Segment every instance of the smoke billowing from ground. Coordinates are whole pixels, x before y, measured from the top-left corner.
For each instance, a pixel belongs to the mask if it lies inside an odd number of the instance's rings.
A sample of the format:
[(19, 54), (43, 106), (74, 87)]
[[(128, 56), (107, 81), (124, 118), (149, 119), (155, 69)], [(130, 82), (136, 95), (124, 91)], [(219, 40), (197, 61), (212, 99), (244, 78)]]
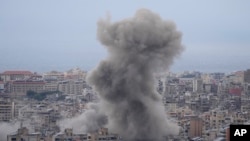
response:
[(181, 33), (177, 31), (174, 22), (162, 20), (160, 16), (146, 9), (142, 9), (137, 11), (134, 17), (117, 22), (112, 22), (108, 19), (101, 19), (98, 23), (98, 28), (97, 35), (100, 42), (106, 47), (109, 52), (109, 56), (103, 61), (99, 65), (96, 69), (92, 71), (88, 78), (88, 81), (100, 95), (102, 101), (101, 106), (102, 109), (108, 117), (108, 127), (110, 130), (118, 133), (124, 137), (126, 141), (158, 141), (162, 140), (162, 136), (174, 133), (178, 129), (177, 126), (168, 121), (167, 121), (163, 106), (162, 105), (160, 95), (156, 94), (154, 86), (154, 73), (162, 70), (166, 71), (176, 57), (182, 52), (183, 48), (181, 44)]
[(2, 122), (1, 124), (0, 122), (0, 141), (4, 141), (7, 140), (7, 135), (8, 135), (17, 131), (17, 130), (20, 126), (20, 123), (16, 122), (17, 123), (6, 123)]
[(88, 104), (89, 108), (87, 111), (80, 115), (69, 119), (64, 119), (59, 122), (59, 125), (62, 132), (65, 128), (73, 128), (74, 132), (77, 133), (88, 133), (96, 131), (100, 128), (107, 124), (107, 117), (103, 114), (102, 113), (99, 109), (98, 105), (94, 104)]

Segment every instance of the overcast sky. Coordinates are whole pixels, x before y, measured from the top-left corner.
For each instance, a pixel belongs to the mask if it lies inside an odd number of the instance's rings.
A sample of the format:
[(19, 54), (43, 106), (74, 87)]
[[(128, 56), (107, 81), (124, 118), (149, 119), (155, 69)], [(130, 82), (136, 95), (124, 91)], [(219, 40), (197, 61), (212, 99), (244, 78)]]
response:
[(165, 20), (171, 20), (175, 22), (178, 28), (183, 34), (183, 43), (186, 49), (181, 56), (171, 68), (171, 71), (177, 71), (192, 70), (210, 72), (217, 71), (221, 72), (223, 71), (227, 72), (239, 70), (244, 70), (250, 67), (250, 0), (210, 0), (206, 1), (196, 0), (190, 0), (186, 1), (180, 0), (173, 1), (161, 0), (157, 1), (149, 0), (0, 0), (0, 71), (17, 69), (20, 70), (28, 70), (40, 72), (44, 72), (52, 70), (64, 71), (75, 67), (79, 67), (86, 70), (91, 70), (97, 65), (100, 60), (104, 59), (107, 54), (105, 48), (100, 45), (96, 38), (97, 21), (101, 18), (105, 17), (108, 12), (111, 16), (113, 21), (117, 21), (134, 15), (137, 9), (143, 8), (147, 8), (157, 13)]

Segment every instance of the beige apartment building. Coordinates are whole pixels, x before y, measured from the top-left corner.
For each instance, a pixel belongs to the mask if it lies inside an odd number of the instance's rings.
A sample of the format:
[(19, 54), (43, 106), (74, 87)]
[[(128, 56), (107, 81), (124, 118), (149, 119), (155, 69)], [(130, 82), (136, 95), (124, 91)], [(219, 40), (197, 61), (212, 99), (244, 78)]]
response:
[(58, 82), (51, 81), (53, 82), (46, 82), (44, 86), (44, 90), (47, 91), (57, 91), (58, 89)]
[(44, 73), (43, 76), (44, 80), (49, 81), (60, 81), (64, 80), (65, 76), (64, 77), (64, 73), (55, 71), (51, 71), (51, 72)]
[(228, 117), (228, 112), (226, 111), (217, 110), (214, 110), (210, 111), (210, 127), (214, 129), (218, 129), (222, 127), (224, 124), (225, 126), (226, 120), (227, 115)]
[(32, 72), (28, 71), (6, 71), (2, 73), (0, 73), (0, 78), (5, 82), (18, 80), (22, 80), (30, 78), (33, 74)]
[(13, 81), (11, 84), (11, 92), (13, 93), (23, 95), (21, 94), (25, 95), (27, 92), (27, 91), (31, 90), (29, 91), (39, 92), (37, 93), (44, 91), (45, 82), (43, 81)]

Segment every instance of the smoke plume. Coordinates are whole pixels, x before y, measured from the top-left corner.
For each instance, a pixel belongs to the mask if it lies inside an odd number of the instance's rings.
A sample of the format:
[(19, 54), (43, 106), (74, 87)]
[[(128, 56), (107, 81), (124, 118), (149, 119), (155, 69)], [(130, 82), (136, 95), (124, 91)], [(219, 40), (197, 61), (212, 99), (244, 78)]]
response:
[(100, 128), (107, 124), (107, 118), (99, 109), (98, 105), (92, 103), (92, 104), (87, 105), (89, 106), (89, 109), (80, 115), (69, 119), (64, 119), (58, 122), (61, 130), (62, 131), (67, 128), (73, 128), (75, 134), (76, 133), (88, 133), (97, 131)]
[(160, 95), (156, 93), (154, 86), (154, 73), (168, 69), (173, 62), (174, 59), (182, 52), (183, 48), (181, 44), (181, 33), (177, 31), (174, 22), (162, 20), (160, 16), (146, 9), (142, 9), (137, 11), (134, 17), (117, 22), (111, 22), (110, 19), (101, 19), (98, 23), (97, 37), (102, 44), (107, 48), (109, 55), (106, 59), (102, 61), (96, 69), (91, 72), (87, 79), (88, 81), (100, 95), (102, 109), (108, 117), (108, 127), (112, 132), (116, 132), (122, 136), (127, 141), (161, 141), (163, 136), (176, 133), (177, 126), (167, 120), (161, 101)]
[(7, 135), (8, 135), (17, 131), (17, 130), (20, 125), (21, 124), (17, 122), (15, 123), (10, 123), (0, 122), (0, 141), (4, 141), (7, 140)]

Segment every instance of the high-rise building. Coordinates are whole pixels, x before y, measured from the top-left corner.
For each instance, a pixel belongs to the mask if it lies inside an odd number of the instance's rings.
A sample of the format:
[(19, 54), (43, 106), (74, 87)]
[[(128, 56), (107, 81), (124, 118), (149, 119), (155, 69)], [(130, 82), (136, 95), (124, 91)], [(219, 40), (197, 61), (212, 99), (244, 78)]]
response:
[(191, 138), (200, 137), (202, 136), (202, 132), (203, 122), (201, 118), (197, 117), (194, 117), (190, 119), (190, 124), (189, 137)]
[(202, 79), (195, 79), (193, 82), (193, 92), (198, 92), (199, 93), (203, 92), (203, 83)]

